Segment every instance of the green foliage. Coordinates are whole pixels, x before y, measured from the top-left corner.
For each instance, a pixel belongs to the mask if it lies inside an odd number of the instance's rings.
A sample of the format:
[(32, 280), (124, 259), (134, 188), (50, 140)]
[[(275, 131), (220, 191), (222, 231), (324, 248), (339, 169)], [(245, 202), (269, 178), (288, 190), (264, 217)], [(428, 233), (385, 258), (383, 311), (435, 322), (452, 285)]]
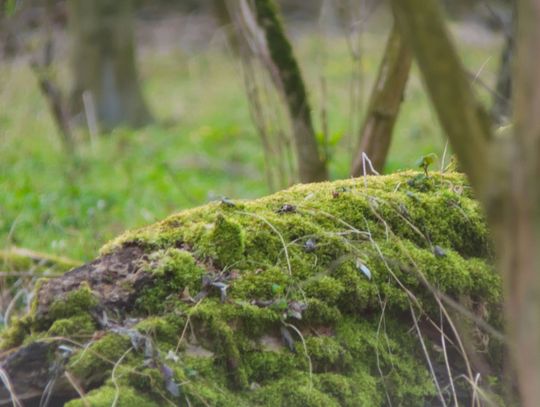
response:
[[(490, 267), (486, 224), (462, 176), (430, 174), (428, 180), (413, 173), (370, 179), (367, 188), (361, 179), (295, 188), (229, 209), (218, 203), (173, 215), (164, 221), (121, 236), (102, 249), (109, 252), (129, 243), (143, 245), (150, 255), (145, 269), (153, 275), (154, 286), (141, 294), (134, 315), (142, 320), (133, 328), (152, 339), (162, 355), (173, 349), (185, 327), (190, 345), (181, 344), (178, 362), (166, 360), (191, 405), (233, 406), (270, 405), (383, 406), (385, 390), (390, 392), (394, 405), (424, 405), (435, 392), (415, 339), (399, 321), (408, 306), (407, 296), (391, 277), (390, 270), (414, 292), (429, 313), (434, 307), (432, 297), (418, 281), (415, 272), (422, 271), (439, 290), (485, 302), (488, 309), (500, 300), (499, 278)], [(0, 236), (8, 243), (90, 260), (102, 243), (126, 228), (140, 227), (172, 212), (222, 196), (250, 198), (265, 194), (262, 152), (251, 123), (237, 67), (220, 52), (212, 49), (206, 54), (146, 58), (141, 61), (147, 94), (157, 117), (174, 119), (169, 125), (159, 124), (136, 132), (120, 129), (92, 145), (82, 142), (75, 157), (64, 157), (46, 106), (36, 89), (17, 91), (32, 80), (30, 71), (0, 67), (0, 73), (9, 83), (0, 89), (0, 135), (3, 158), (0, 163)], [(357, 67), (350, 59), (344, 39), (333, 39), (325, 66), (313, 63), (320, 53), (320, 39), (298, 38), (297, 50), (309, 83), (318, 83), (322, 71), (331, 82), (327, 99), (330, 134), (347, 133), (350, 80)], [(412, 80), (399, 120), (387, 170), (413, 166), (418, 155), (442, 151), (439, 131), (419, 82)], [(77, 337), (91, 329), (87, 311), (95, 304), (89, 287), (53, 307), (55, 321), (36, 328), (32, 315), (13, 322), (3, 336), (4, 349), (54, 334)], [(129, 337), (107, 334), (73, 356), (66, 368), (77, 377), (91, 379), (99, 388), (87, 394), (91, 405), (110, 405), (116, 390), (108, 381), (114, 364), (131, 345)], [(143, 368), (142, 356), (133, 350), (118, 370), (120, 386), (119, 405), (163, 405), (163, 378), (156, 368)], [(178, 300), (184, 287), (198, 293), (205, 263), (210, 257), (240, 276), (229, 281), (228, 299), (223, 305), (214, 291), (197, 307)], [(291, 320), (304, 333), (315, 371), (311, 377), (299, 335), (291, 331), (297, 353), (289, 352), (280, 341), (281, 318), (289, 300), (305, 300), (308, 305), (300, 321)], [(345, 179), (348, 174), (348, 144), (346, 139), (335, 147), (331, 176)], [(375, 70), (380, 37), (366, 34), (369, 38), (363, 62), (367, 81)], [(213, 250), (216, 226), (232, 233), (232, 252)], [(373, 321), (380, 313), (380, 297), (387, 300), (385, 337)], [(474, 50), (467, 54), (469, 66), (480, 66), (486, 55)], [(286, 243), (286, 251), (278, 235), (263, 222), (241, 212), (256, 213), (276, 227)], [(358, 256), (372, 272), (371, 282), (354, 265)], [(365, 236), (354, 233), (336, 218), (373, 237), (381, 253)], [(286, 202), (297, 204), (297, 213), (275, 213)], [(312, 253), (303, 249), (308, 236), (316, 236), (316, 248)], [(446, 257), (433, 257), (432, 245), (443, 247)], [(276, 301), (266, 308), (250, 304), (255, 300)], [(79, 399), (69, 405), (84, 405)], [(384, 377), (376, 368), (380, 362)]]
[[(262, 148), (251, 120), (242, 79), (238, 74), (237, 65), (221, 47), (210, 47), (203, 52), (194, 54), (177, 52), (150, 56), (139, 60), (145, 94), (158, 124), (136, 131), (120, 128), (90, 144), (82, 133), (75, 157), (66, 157), (46, 103), (35, 83), (34, 75), (28, 66), (12, 67), (8, 63), (0, 64), (0, 134), (2, 157), (0, 169), (0, 246), (13, 244), (39, 251), (57, 254), (80, 260), (91, 260), (103, 243), (123, 230), (143, 226), (176, 211), (204, 203), (218, 196), (237, 198), (255, 198), (268, 192), (264, 177)], [(351, 59), (346, 38), (340, 35), (325, 38), (309, 33), (294, 38), (294, 48), (309, 88), (317, 89), (322, 74), (326, 77), (328, 85), (326, 102), (330, 134), (349, 134), (350, 77), (358, 71), (357, 63)], [(414, 76), (409, 84), (396, 129), (386, 171), (415, 167), (417, 157), (435, 152), (440, 158), (445, 144), (420, 82)], [(369, 83), (375, 74), (386, 31), (368, 30), (363, 41), (363, 81)], [(467, 42), (462, 44), (465, 63), (473, 71), (486, 62), (484, 72), (495, 71), (498, 59), (485, 60), (495, 52), (496, 43), (479, 45)], [(329, 163), (332, 179), (347, 178), (349, 174), (351, 140), (345, 137), (333, 150), (333, 160)], [(321, 101), (316, 91), (311, 93), (314, 111), (319, 111)], [(59, 61), (58, 71), (64, 73), (68, 66)], [(326, 56), (324, 64), (319, 62), (322, 48)], [(374, 26), (388, 27), (374, 20)]]
[(9, 17), (13, 15), (15, 13), (16, 9), (16, 0), (6, 0), (4, 3), (4, 11), (6, 16)]

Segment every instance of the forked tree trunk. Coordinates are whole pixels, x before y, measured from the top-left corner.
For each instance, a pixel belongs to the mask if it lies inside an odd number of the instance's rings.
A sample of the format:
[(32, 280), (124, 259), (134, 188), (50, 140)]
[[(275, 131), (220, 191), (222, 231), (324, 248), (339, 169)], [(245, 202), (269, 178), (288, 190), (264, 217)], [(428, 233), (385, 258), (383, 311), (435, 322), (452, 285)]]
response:
[(139, 84), (136, 66), (133, 33), (133, 13), (131, 0), (68, 0), (69, 19), (72, 41), (72, 62), (74, 81), (71, 99), (71, 111), (73, 116), (84, 114), (83, 94), (92, 95), (87, 100), (94, 104), (97, 120), (102, 130), (109, 130), (120, 125), (139, 126), (146, 124), (152, 119), (143, 98)]
[(500, 271), (503, 277), (505, 289), (505, 312), (510, 353), (517, 376), (515, 380), (519, 388), (521, 404), (526, 407), (540, 406), (540, 190), (538, 184), (540, 173), (540, 75), (537, 68), (540, 61), (540, 0), (522, 0), (518, 2), (517, 64), (514, 74), (514, 134), (491, 139), (486, 115), (475, 99), (445, 27), (440, 11), (434, 0), (392, 0), (393, 8), (400, 28), (413, 50), (439, 118), (463, 166), (484, 204), (495, 242)]
[(291, 45), (285, 33), (279, 14), (278, 8), (274, 0), (254, 0), (253, 4), (255, 13), (258, 23), (264, 32), (271, 59), (277, 70), (283, 89), (290, 118), (293, 125), (293, 134), (297, 155), (299, 177), (302, 182), (312, 182), (326, 180), (328, 176), (326, 165), (320, 156), (311, 115), (311, 110), (305, 85)]
[(412, 59), (412, 55), (407, 45), (402, 39), (398, 29), (394, 24), (387, 42), (385, 51), (371, 95), (368, 109), (360, 135), (360, 144), (353, 162), (351, 173), (355, 177), (363, 174), (363, 153), (369, 158), (375, 171), (379, 172), (383, 170), (391, 143), (393, 128), (398, 116), (406, 85), (409, 76)]

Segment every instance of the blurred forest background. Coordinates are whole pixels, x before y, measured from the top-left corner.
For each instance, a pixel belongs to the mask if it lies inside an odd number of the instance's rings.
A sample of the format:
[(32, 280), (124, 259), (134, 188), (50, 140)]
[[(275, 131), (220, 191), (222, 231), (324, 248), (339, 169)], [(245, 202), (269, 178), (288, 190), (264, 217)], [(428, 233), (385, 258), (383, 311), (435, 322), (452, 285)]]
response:
[[(100, 246), (123, 230), (148, 224), (176, 211), (223, 197), (238, 198), (257, 197), (298, 181), (290, 128), (285, 107), (277, 92), (264, 53), (248, 55), (239, 51), (231, 34), (230, 19), (218, 1), (176, 1), (140, 0), (58, 1), (2, 0), (0, 26), (0, 249), (16, 246), (82, 261), (93, 258)], [(332, 180), (349, 176), (369, 96), (392, 24), (392, 17), (384, 0), (281, 0), (280, 4), (285, 26), (306, 83), (315, 131)], [(493, 105), (502, 53), (511, 20), (511, 7), (501, 0), (448, 0), (445, 5), (450, 25), (471, 80), (480, 97), (488, 107)], [(414, 65), (396, 126), (385, 172), (417, 167), (418, 158), (434, 152), (441, 162), (446, 143)], [(118, 103), (131, 102), (131, 106), (106, 105), (104, 117), (94, 96), (84, 91), (84, 84), (108, 78), (93, 78), (97, 65), (96, 37), (87, 35), (91, 23), (108, 25), (103, 42), (118, 53), (127, 52), (126, 59), (135, 58), (135, 64), (122, 70)], [(133, 37), (133, 49), (123, 43)], [(65, 107), (70, 106), (70, 117), (66, 117)]]

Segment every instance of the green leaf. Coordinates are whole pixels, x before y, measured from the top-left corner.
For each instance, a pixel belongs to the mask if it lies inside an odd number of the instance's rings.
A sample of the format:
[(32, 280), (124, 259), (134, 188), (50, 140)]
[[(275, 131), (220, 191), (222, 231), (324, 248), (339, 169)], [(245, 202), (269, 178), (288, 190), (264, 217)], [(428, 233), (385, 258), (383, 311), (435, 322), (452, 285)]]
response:
[(8, 17), (12, 16), (15, 12), (16, 8), (16, 0), (7, 0), (5, 3), (4, 7), (6, 16)]

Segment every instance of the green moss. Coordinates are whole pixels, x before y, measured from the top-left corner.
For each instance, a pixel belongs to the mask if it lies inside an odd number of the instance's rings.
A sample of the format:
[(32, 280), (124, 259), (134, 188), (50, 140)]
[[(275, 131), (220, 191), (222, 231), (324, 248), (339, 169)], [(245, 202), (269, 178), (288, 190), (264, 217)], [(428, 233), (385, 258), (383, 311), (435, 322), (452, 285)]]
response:
[(185, 318), (173, 314), (169, 314), (163, 317), (152, 317), (145, 319), (134, 326), (141, 333), (154, 339), (155, 342), (170, 347), (176, 346), (179, 337), (186, 322)]
[(249, 304), (241, 303), (232, 305), (228, 304), (219, 306), (219, 318), (224, 320), (234, 327), (236, 332), (241, 332), (242, 334), (252, 338), (259, 338), (278, 324), (280, 320), (280, 312), (271, 308), (262, 308)]
[(198, 321), (202, 329), (203, 335), (205, 335), (205, 340), (209, 340), (211, 349), (215, 349), (218, 356), (218, 362), (228, 370), (229, 377), (229, 381), (232, 387), (239, 389), (246, 389), (248, 384), (245, 371), (242, 365), (242, 361), (238, 347), (238, 344), (233, 331), (226, 321), (219, 318), (219, 314), (212, 305), (198, 307), (191, 315), (194, 321)]
[(242, 260), (245, 248), (245, 238), (243, 229), (238, 223), (219, 214), (215, 222), (214, 228), (211, 235), (211, 244), (215, 252), (217, 262), (223, 267), (227, 266), (231, 266)]
[[(340, 311), (337, 307), (329, 305), (324, 301), (317, 298), (310, 298), (307, 303), (307, 309), (303, 313), (303, 319), (310, 324), (315, 325), (333, 326), (336, 322), (340, 320), (342, 316)], [(323, 296), (318, 298), (324, 298)]]
[(316, 387), (336, 400), (341, 407), (367, 407), (383, 405), (383, 395), (377, 387), (377, 380), (370, 375), (364, 372), (359, 372), (349, 376), (332, 373), (321, 374), (316, 376)]
[(345, 289), (344, 284), (340, 281), (334, 278), (327, 276), (321, 276), (323, 277), (310, 280), (308, 281), (305, 288), (306, 295), (309, 297), (318, 298), (324, 298), (324, 301), (329, 304), (336, 304), (341, 296)]
[(163, 386), (164, 383), (163, 376), (160, 371), (156, 368), (140, 367), (129, 372), (128, 373), (127, 380), (132, 387), (144, 393), (151, 393), (157, 390), (164, 391)]
[(167, 248), (169, 249), (158, 250), (149, 255), (148, 263), (144, 266), (145, 270), (153, 274), (154, 278), (151, 285), (144, 289), (141, 296), (136, 301), (136, 308), (139, 310), (149, 314), (158, 313), (165, 309), (168, 300), (174, 301), (182, 292), (186, 288), (192, 292), (197, 292), (201, 286), (201, 280), (204, 273), (204, 270), (196, 264), (195, 260), (189, 252), (175, 248)]
[(96, 407), (110, 407), (116, 399), (116, 407), (155, 407), (163, 405), (141, 394), (132, 388), (126, 386), (122, 386), (117, 389), (112, 386), (104, 386), (88, 393), (83, 400), (81, 399), (73, 400), (65, 404), (66, 407), (83, 407), (87, 406)]
[[(477, 307), (491, 324), (500, 329), (501, 283), (492, 266), (486, 227), (478, 204), (473, 200), (464, 178), (457, 174), (430, 174), (429, 180), (419, 180), (416, 173), (408, 172), (388, 176), (297, 186), (262, 199), (226, 206), (216, 203), (176, 214), (154, 225), (124, 234), (103, 249), (108, 253), (128, 244), (145, 247), (144, 259), (133, 265), (151, 276), (135, 302), (135, 309), (126, 309), (125, 325), (152, 340), (155, 360), (145, 362), (142, 350), (132, 350), (117, 370), (119, 384), (136, 390), (139, 396), (157, 400), (167, 392), (161, 366), (167, 364), (191, 405), (234, 406), (375, 406), (387, 404), (412, 406), (429, 404), (436, 393), (417, 337), (411, 333), (410, 299), (403, 287), (411, 292), (422, 307), (423, 316), (439, 321), (439, 306), (420, 278), (423, 274), (432, 286), (471, 307)], [(97, 301), (88, 286), (83, 286), (52, 306), (52, 325), (32, 324), (32, 317), (9, 334), (9, 346), (50, 334), (79, 335), (82, 322), (92, 324), (89, 312)], [(72, 357), (67, 368), (93, 386), (112, 387), (105, 382), (113, 365), (131, 345), (129, 338), (109, 333)], [(308, 361), (301, 338), (290, 328), (295, 353), (283, 339), (283, 318), (300, 330), (309, 356)], [(288, 316), (287, 309), (295, 301), (307, 304), (301, 320)], [(500, 346), (490, 342), (488, 359), (496, 366), (502, 365)], [(202, 277), (228, 285), (227, 295), (221, 300), (219, 289), (202, 285)], [(452, 368), (456, 375), (465, 371), (460, 361), (453, 357)], [(193, 298), (207, 288), (207, 297), (199, 296), (195, 302), (186, 297), (186, 287)], [(295, 204), (295, 211), (283, 213), (280, 209), (286, 204)], [(434, 338), (424, 335), (431, 352)], [(182, 334), (183, 338), (177, 353), (173, 353)], [(443, 252), (434, 253), (434, 246), (441, 247)]]
[[(308, 337), (305, 341), (310, 359), (311, 359), (313, 371), (319, 373), (336, 371), (334, 372), (346, 373), (351, 370), (353, 360), (351, 354), (337, 341), (333, 338), (327, 337)], [(301, 352), (301, 346), (298, 346), (298, 351)]]
[(338, 400), (329, 395), (322, 392), (311, 383), (307, 374), (293, 374), (286, 378), (276, 381), (269, 385), (255, 391), (251, 397), (252, 401), (258, 405), (270, 407), (280, 407), (284, 406), (293, 407), (339, 407)]
[(233, 282), (230, 292), (233, 297), (240, 298), (252, 298), (262, 300), (272, 299), (286, 288), (291, 282), (291, 278), (278, 267), (270, 267), (268, 268), (257, 268), (244, 272), (241, 279)]
[(258, 351), (247, 352), (244, 358), (247, 374), (250, 382), (261, 384), (288, 376), (293, 372), (299, 370), (307, 371), (307, 366), (305, 358), (300, 358), (296, 355), (287, 351)]
[(18, 346), (22, 344), (25, 339), (31, 333), (32, 321), (33, 323), (31, 316), (28, 315), (21, 318), (15, 317), (11, 320), (10, 326), (1, 333), (0, 350), (7, 350)]
[(66, 319), (59, 319), (55, 320), (47, 332), (49, 336), (60, 336), (80, 339), (86, 337), (91, 337), (96, 327), (95, 323), (89, 315), (82, 315)]
[(352, 358), (361, 364), (355, 366), (356, 371), (365, 372), (370, 370), (365, 367), (376, 368), (379, 372), (378, 388), (381, 393), (387, 392), (396, 405), (416, 405), (421, 406), (425, 404), (425, 400), (435, 395), (435, 387), (426, 366), (422, 361), (423, 356), (418, 348), (418, 340), (410, 335), (407, 328), (395, 322), (386, 325), (386, 332), (381, 332), (375, 322), (358, 322), (346, 318), (337, 326), (336, 338), (342, 346), (350, 352)]
[(109, 376), (114, 365), (117, 361), (131, 345), (129, 339), (120, 335), (111, 333), (106, 335), (92, 344), (86, 349), (80, 350), (71, 357), (68, 364), (67, 369), (83, 382), (93, 384), (99, 384), (103, 382), (105, 378)]
[(59, 319), (63, 319), (81, 315), (88, 314), (98, 303), (97, 299), (87, 283), (83, 282), (78, 289), (68, 293), (65, 299), (58, 299), (52, 303), (47, 314), (47, 318), (53, 321)]

